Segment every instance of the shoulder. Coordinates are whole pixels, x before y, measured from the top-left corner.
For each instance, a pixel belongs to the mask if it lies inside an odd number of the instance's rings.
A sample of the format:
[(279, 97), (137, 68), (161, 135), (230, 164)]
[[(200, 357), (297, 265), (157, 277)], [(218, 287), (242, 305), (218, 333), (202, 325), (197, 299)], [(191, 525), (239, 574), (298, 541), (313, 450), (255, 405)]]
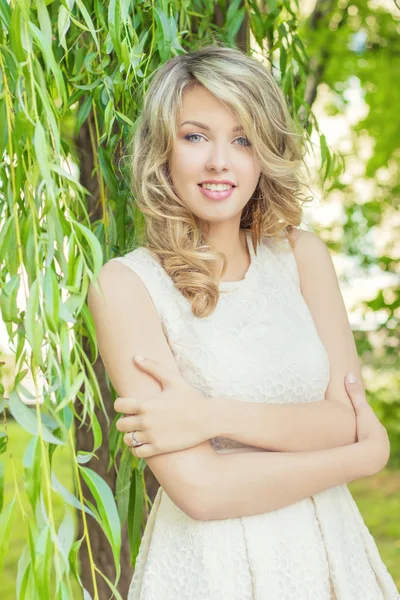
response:
[(161, 266), (146, 247), (139, 247), (123, 256), (111, 259), (103, 265), (96, 279), (91, 282), (88, 292), (88, 305), (91, 310), (103, 310), (124, 311), (131, 315), (138, 309), (141, 311), (149, 309), (151, 312), (155, 308), (159, 318), (163, 320), (163, 308), (165, 292), (165, 278), (160, 270)]
[(144, 248), (138, 248), (120, 257), (116, 257), (109, 260), (102, 266), (96, 279), (92, 280), (89, 286), (88, 297), (89, 302), (93, 303), (95, 298), (98, 298), (98, 293), (100, 290), (100, 295), (106, 295), (107, 300), (113, 297), (122, 296), (121, 292), (136, 290), (140, 291), (143, 287), (141, 275), (142, 266), (148, 257)]
[(327, 245), (316, 233), (306, 230), (296, 228), (287, 234), (288, 239), (299, 270), (300, 274), (306, 270), (310, 270), (319, 269), (324, 270), (328, 263), (333, 266), (331, 254)]
[[(113, 280), (117, 277), (120, 279), (126, 279), (128, 282), (141, 277), (143, 273), (150, 273), (149, 267), (154, 265), (155, 270), (160, 265), (146, 247), (139, 247), (121, 256), (112, 258), (103, 265), (99, 273), (99, 277), (104, 280)], [(132, 277), (129, 272), (136, 274), (138, 277)]]
[(287, 235), (289, 241), (291, 246), (294, 253), (300, 256), (305, 253), (316, 251), (326, 252), (328, 249), (325, 243), (316, 233), (303, 229), (293, 228)]

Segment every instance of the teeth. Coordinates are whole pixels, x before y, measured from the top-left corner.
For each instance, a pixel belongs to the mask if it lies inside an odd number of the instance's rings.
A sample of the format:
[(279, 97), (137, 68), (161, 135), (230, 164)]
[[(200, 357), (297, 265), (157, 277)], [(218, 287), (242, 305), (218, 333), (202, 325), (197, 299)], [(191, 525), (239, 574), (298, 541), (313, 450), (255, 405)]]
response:
[(208, 189), (212, 191), (224, 191), (232, 188), (234, 186), (232, 186), (228, 184), (211, 184), (207, 183), (205, 184), (201, 184), (202, 187), (206, 189)]

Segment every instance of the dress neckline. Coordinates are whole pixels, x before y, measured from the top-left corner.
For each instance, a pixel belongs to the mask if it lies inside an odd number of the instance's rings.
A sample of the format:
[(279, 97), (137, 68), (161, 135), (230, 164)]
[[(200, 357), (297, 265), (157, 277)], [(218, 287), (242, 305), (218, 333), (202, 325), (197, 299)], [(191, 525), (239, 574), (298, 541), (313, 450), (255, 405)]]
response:
[(251, 231), (245, 230), (245, 234), (247, 245), (249, 252), (251, 260), (250, 264), (245, 274), (243, 279), (235, 281), (220, 281), (218, 286), (221, 291), (227, 291), (239, 289), (248, 284), (254, 278), (257, 260), (259, 256), (260, 250), (259, 246), (257, 250), (257, 255), (255, 254), (251, 237)]
[[(245, 230), (245, 236), (248, 250), (249, 250), (251, 261), (243, 279), (235, 281), (219, 281), (218, 286), (219, 291), (226, 292), (241, 290), (245, 286), (249, 286), (257, 280), (256, 275), (256, 266), (258, 262), (260, 254), (261, 242), (257, 249), (257, 255), (255, 254), (251, 237), (251, 230)], [(142, 248), (152, 258), (167, 276), (169, 280), (173, 283), (173, 281), (162, 266), (157, 258), (147, 247), (143, 246), (136, 249)]]

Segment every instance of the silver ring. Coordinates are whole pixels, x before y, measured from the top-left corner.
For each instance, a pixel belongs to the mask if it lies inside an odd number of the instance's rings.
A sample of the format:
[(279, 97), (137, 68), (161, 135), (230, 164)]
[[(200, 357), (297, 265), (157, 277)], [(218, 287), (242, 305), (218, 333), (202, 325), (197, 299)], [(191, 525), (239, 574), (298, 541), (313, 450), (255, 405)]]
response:
[(145, 442), (140, 442), (135, 436), (135, 432), (131, 432), (132, 442), (131, 446), (133, 447), (137, 447), (143, 445), (144, 443)]

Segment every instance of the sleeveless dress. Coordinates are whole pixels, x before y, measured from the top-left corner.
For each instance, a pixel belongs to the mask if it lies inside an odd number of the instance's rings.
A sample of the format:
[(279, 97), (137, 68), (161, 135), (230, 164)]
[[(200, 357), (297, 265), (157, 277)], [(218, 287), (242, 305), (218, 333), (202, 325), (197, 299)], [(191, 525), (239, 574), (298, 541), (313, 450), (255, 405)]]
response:
[[(218, 520), (193, 520), (176, 506), (161, 486), (158, 490), (145, 528), (127, 600), (398, 600), (400, 596), (389, 572), (347, 486), (339, 485), (280, 509), (261, 514)], [(219, 283), (220, 297), (213, 313), (202, 320), (192, 314), (189, 301), (180, 293), (167, 273), (147, 248), (139, 247), (120, 258), (114, 258), (134, 271), (143, 281), (159, 315), (167, 341), (182, 375), (192, 386), (207, 396), (224, 396), (247, 402), (293, 403), (322, 401), (330, 378), (330, 362), (302, 293), (295, 258), (287, 238), (283, 236), (278, 242), (263, 236), (255, 254), (249, 230), (245, 232), (252, 263), (241, 281)], [(216, 452), (266, 451), (218, 436), (210, 441)]]

